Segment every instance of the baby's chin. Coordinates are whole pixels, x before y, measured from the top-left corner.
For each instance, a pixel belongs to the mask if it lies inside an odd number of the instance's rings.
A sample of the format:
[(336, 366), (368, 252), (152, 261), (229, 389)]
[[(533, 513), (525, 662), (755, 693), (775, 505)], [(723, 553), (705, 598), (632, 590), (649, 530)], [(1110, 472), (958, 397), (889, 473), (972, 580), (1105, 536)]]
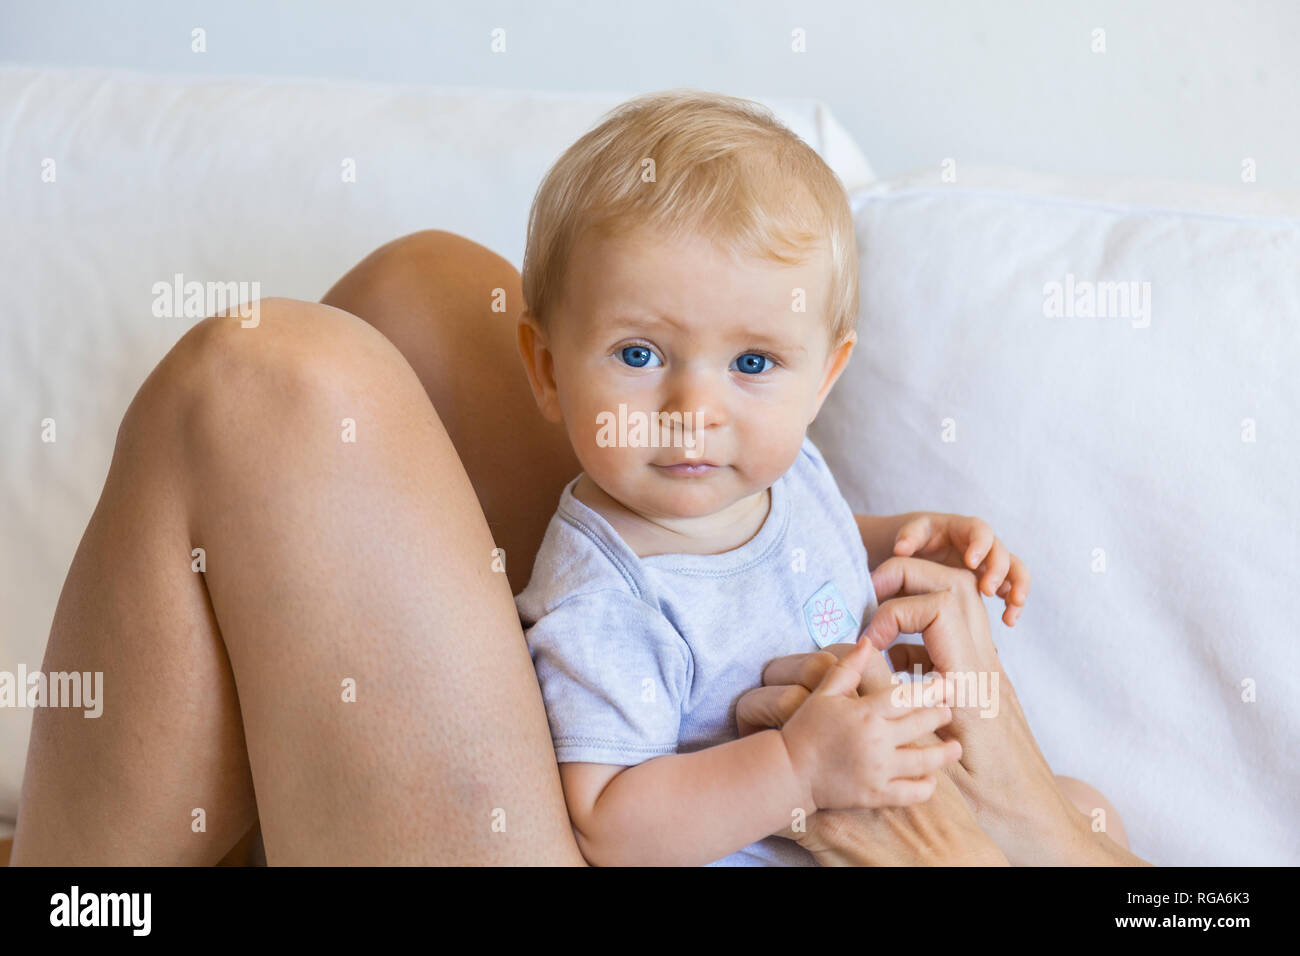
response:
[(626, 507), (646, 517), (683, 520), (705, 518), (722, 512), (761, 489), (736, 488), (734, 483), (719, 481), (724, 475), (717, 474), (704, 477), (677, 477), (658, 475), (652, 476), (651, 487), (625, 488), (625, 493), (613, 495)]

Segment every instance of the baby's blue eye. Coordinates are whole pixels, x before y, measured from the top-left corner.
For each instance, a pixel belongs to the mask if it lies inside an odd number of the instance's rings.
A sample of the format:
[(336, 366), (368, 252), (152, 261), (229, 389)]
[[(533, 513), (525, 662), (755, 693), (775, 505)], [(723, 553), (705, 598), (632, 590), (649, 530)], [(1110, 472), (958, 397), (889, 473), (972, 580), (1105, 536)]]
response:
[(760, 353), (745, 353), (737, 358), (736, 363), (737, 370), (749, 374), (758, 374), (764, 372), (774, 364), (770, 359)]
[(643, 346), (634, 345), (626, 347), (621, 350), (621, 357), (626, 364), (634, 368), (655, 367), (652, 363), (659, 364), (658, 358), (651, 349)]

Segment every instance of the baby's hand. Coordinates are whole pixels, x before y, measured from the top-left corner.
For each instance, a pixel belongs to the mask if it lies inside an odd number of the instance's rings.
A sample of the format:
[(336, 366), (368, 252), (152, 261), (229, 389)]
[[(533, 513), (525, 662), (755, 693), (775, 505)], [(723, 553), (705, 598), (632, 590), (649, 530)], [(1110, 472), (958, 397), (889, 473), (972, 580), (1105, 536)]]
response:
[(919, 693), (906, 684), (859, 697), (857, 691), (867, 656), (878, 653), (870, 643), (860, 645), (832, 668), (781, 729), (794, 770), (807, 787), (813, 806), (805, 808), (809, 813), (824, 809), (864, 809), (915, 804), (928, 800), (938, 783), (933, 774), (960, 757), (961, 745), (954, 740), (917, 748), (908, 745), (951, 721), (951, 709), (942, 702), (943, 681), (926, 682), (929, 696), (924, 702)]
[(986, 522), (977, 518), (951, 514), (925, 513), (906, 522), (896, 535), (894, 555), (922, 557), (955, 567), (967, 567), (976, 573), (981, 591), (990, 596), (995, 595), (1005, 600), (1003, 621), (1009, 627), (1014, 625), (1027, 599), (1030, 585), (1030, 576), (1022, 560), (1008, 551)]

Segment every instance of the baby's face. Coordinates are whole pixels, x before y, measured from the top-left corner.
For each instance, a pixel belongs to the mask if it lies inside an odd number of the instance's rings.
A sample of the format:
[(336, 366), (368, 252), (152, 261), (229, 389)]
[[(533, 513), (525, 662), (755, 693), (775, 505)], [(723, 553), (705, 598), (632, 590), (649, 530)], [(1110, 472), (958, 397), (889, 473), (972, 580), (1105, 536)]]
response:
[[(540, 372), (539, 402), (548, 418), (564, 421), (575, 452), (589, 478), (620, 503), (649, 520), (710, 516), (770, 486), (793, 464), (807, 429), (848, 358), (852, 341), (832, 352), (826, 309), (830, 262), (823, 249), (796, 267), (761, 259), (736, 260), (704, 236), (670, 239), (643, 230), (614, 239), (586, 231), (569, 259), (563, 300), (547, 325), (551, 368)], [(618, 438), (619, 404), (625, 405), (630, 423), (638, 412), (654, 422), (661, 413), (682, 413), (687, 430), (660, 434), (660, 446), (675, 440), (679, 447), (607, 446), (608, 438)], [(802, 293), (804, 310), (795, 310)]]

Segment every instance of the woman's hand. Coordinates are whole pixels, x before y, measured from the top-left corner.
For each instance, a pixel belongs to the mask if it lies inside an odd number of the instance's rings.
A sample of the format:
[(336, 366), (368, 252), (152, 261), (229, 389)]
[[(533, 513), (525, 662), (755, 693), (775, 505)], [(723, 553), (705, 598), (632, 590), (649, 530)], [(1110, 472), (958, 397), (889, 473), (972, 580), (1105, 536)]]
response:
[[(970, 706), (955, 706), (953, 721), (936, 736), (942, 739), (957, 738), (964, 748), (960, 761), (946, 770), (979, 824), (1014, 865), (1142, 863), (1103, 834), (1095, 832), (1061, 792), (1030, 731), (1011, 684), (1001, 667), (989, 631), (987, 616), (970, 572), (910, 557), (894, 557), (881, 564), (872, 575), (878, 597), (885, 599), (862, 634), (879, 649), (891, 644), (900, 633), (922, 633), (925, 649), (903, 644), (890, 650), (894, 666), (905, 669), (916, 663), (931, 666), (949, 679), (964, 678), (978, 688), (983, 679), (993, 698)], [(765, 726), (779, 726), (817, 683), (833, 656), (851, 652), (853, 645), (838, 645), (819, 653), (776, 659), (764, 671), (764, 687), (746, 694), (737, 705), (742, 733)], [(830, 831), (843, 837), (845, 821), (841, 818)], [(873, 680), (887, 669), (882, 662), (870, 671)], [(905, 826), (908, 815), (893, 814)], [(924, 814), (926, 804), (911, 811)]]
[(780, 835), (794, 838), (823, 866), (1008, 866), (1008, 860), (995, 843), (981, 829), (951, 779), (941, 774), (938, 787), (928, 802), (908, 806), (870, 810), (830, 810), (817, 812), (808, 820), (806, 832), (801, 834), (786, 832)]
[[(902, 633), (921, 633), (925, 646), (922, 654), (939, 674), (968, 688), (986, 688), (991, 699), (954, 706), (953, 721), (942, 736), (953, 735), (963, 744), (963, 758), (951, 774), (959, 790), (969, 802), (981, 826), (1015, 865), (1056, 865), (1080, 862), (1079, 854), (1100, 838), (1117, 850), (1121, 849), (1102, 834), (1093, 834), (1084, 818), (1062, 793), (1029, 728), (1011, 683), (1002, 669), (990, 633), (987, 615), (971, 572), (908, 557), (894, 557), (882, 563), (872, 575), (877, 596), (882, 602), (861, 636), (883, 650)], [(906, 649), (893, 657), (897, 664), (904, 654), (917, 659), (916, 649)]]
[[(786, 831), (780, 834), (797, 841), (824, 866), (955, 865), (1007, 865), (1006, 858), (979, 826), (950, 776), (939, 772), (937, 788), (927, 801), (909, 806), (869, 810), (823, 810), (810, 815), (803, 832)], [(820, 652), (775, 659), (764, 671), (765, 686), (748, 693), (738, 702), (737, 715), (743, 733), (780, 724), (789, 719), (835, 661), (855, 649), (855, 645), (841, 644)], [(881, 654), (871, 653), (858, 689), (859, 696), (891, 688), (891, 673)], [(933, 745), (941, 738), (929, 732), (916, 740), (917, 746)]]

